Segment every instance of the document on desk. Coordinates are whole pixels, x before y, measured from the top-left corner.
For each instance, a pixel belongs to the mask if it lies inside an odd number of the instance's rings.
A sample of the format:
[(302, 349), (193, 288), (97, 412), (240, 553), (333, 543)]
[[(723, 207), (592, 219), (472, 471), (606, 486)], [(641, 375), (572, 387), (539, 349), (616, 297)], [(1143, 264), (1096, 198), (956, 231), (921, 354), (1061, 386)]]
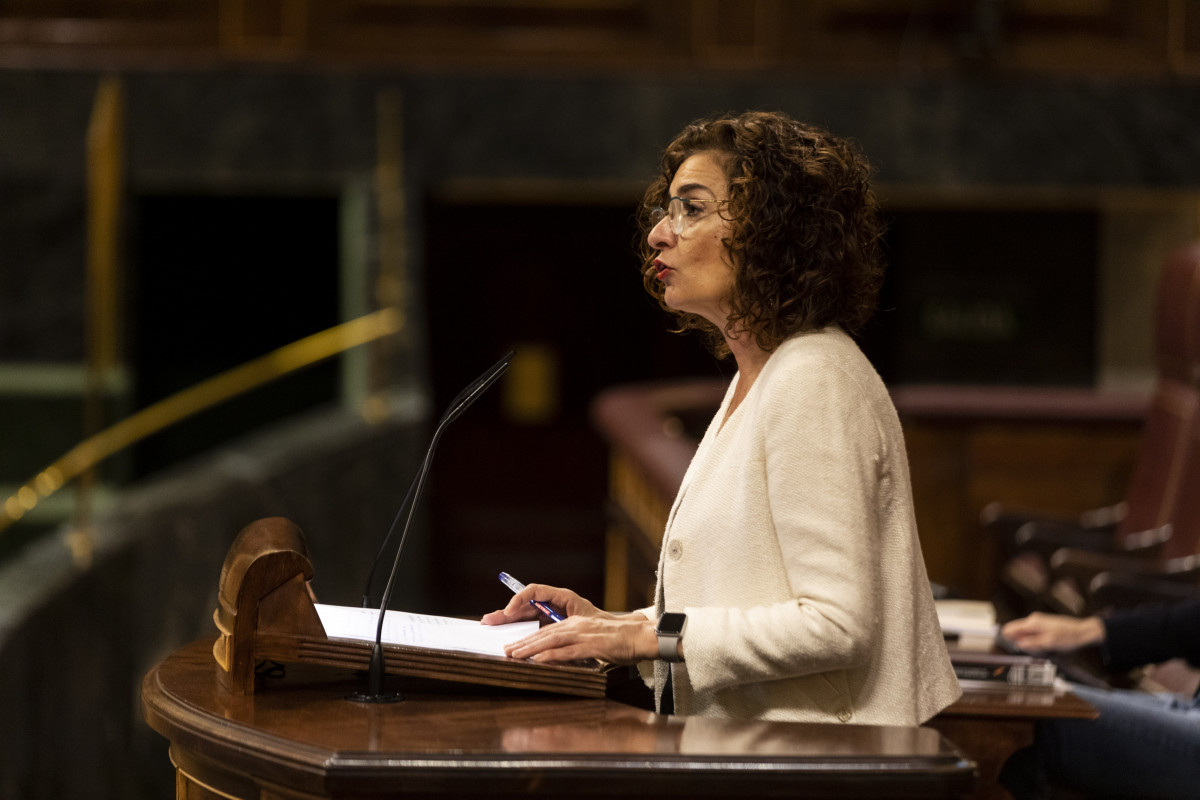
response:
[[(389, 610), (385, 614), (382, 636), (382, 643), (488, 655), (505, 656), (504, 646), (536, 631), (540, 625), (537, 620), (491, 626), (475, 621)], [(316, 609), (328, 637), (375, 641), (379, 613), (377, 609), (316, 604)]]

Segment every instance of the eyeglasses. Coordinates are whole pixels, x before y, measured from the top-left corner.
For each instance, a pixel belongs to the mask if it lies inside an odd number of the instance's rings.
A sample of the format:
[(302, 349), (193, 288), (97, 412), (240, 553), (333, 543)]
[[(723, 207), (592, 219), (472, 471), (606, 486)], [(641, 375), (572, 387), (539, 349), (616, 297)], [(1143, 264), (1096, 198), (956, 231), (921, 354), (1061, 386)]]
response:
[(669, 218), (671, 230), (679, 236), (687, 228), (696, 222), (712, 213), (720, 204), (728, 202), (727, 200), (713, 200), (687, 199), (679, 197), (671, 197), (666, 209), (655, 207), (650, 209), (649, 216), (651, 227), (657, 226), (664, 218)]

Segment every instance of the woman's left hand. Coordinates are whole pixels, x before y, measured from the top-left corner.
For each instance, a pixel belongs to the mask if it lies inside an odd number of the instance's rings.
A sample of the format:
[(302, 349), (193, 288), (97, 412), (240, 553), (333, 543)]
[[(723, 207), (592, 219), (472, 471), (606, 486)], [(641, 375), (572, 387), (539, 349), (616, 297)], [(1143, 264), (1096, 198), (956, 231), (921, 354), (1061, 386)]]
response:
[(507, 645), (505, 651), (510, 657), (541, 662), (566, 662), (593, 658), (615, 664), (629, 664), (658, 657), (657, 640), (652, 623), (639, 613), (622, 615), (584, 616), (570, 616), (561, 622), (545, 625), (532, 635)]

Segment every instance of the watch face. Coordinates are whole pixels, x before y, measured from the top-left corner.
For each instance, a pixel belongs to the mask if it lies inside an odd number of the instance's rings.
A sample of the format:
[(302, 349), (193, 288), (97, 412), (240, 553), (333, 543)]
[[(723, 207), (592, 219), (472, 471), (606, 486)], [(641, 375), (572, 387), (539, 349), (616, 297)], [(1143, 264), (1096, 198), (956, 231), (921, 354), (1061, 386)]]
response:
[(656, 629), (656, 633), (667, 635), (678, 635), (682, 633), (686, 618), (686, 614), (670, 612), (662, 614), (659, 619)]

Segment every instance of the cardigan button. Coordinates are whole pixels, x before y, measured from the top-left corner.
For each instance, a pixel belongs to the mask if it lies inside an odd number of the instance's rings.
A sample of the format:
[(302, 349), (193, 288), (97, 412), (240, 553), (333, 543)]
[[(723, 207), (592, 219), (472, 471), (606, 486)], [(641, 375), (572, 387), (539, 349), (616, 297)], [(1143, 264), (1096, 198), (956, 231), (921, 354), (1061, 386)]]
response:
[(843, 722), (849, 722), (852, 718), (852, 713), (850, 710), (842, 708), (844, 709), (839, 710), (837, 714), (838, 719)]
[(678, 561), (682, 556), (682, 543), (673, 539), (668, 546), (668, 557), (674, 561)]

